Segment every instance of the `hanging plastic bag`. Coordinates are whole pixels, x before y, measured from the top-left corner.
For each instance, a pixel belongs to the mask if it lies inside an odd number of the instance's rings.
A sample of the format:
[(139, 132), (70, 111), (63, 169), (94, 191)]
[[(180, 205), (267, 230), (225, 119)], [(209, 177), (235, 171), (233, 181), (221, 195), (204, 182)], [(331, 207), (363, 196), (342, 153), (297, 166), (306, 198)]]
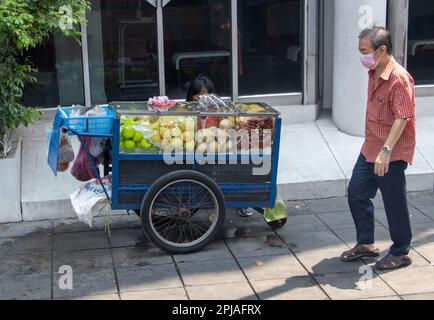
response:
[(73, 148), (69, 136), (61, 131), (60, 138), (60, 140), (58, 150), (58, 160), (57, 167), (58, 171), (62, 172), (66, 171), (69, 167), (69, 164), (73, 161), (75, 157)]
[(287, 206), (279, 194), (277, 194), (274, 208), (265, 208), (264, 213), (264, 217), (266, 221), (267, 222), (271, 222), (276, 221), (282, 219), (286, 219), (288, 216), (288, 208)]
[[(89, 151), (92, 140), (92, 137), (82, 137), (83, 146), (81, 146), (75, 161), (71, 170), (71, 173), (77, 180), (85, 182), (91, 180), (92, 178), (96, 179), (97, 178), (96, 174), (92, 168), (91, 164), (88, 158), (85, 150), (83, 144)], [(91, 161), (93, 161), (97, 170), (98, 170), (99, 163), (98, 159), (91, 155)]]
[(107, 138), (92, 137), (91, 140), (89, 147), (89, 150), (90, 154), (96, 158), (98, 158), (104, 151), (105, 146), (107, 141)]
[[(87, 224), (92, 228), (93, 217), (106, 213), (107, 215), (110, 208), (110, 202), (107, 198), (103, 188), (98, 180), (94, 179), (84, 184), (80, 188), (70, 195), (71, 202), (79, 220)], [(111, 178), (110, 176), (103, 179), (102, 180), (109, 197), (111, 197), (111, 191), (112, 187)]]

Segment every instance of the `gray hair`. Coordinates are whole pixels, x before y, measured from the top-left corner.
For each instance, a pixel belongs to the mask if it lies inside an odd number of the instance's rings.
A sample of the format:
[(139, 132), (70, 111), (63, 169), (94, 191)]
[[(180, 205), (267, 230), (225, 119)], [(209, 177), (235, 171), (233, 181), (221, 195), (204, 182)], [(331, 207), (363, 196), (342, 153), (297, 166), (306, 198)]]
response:
[(369, 39), (371, 43), (371, 47), (375, 50), (384, 45), (387, 49), (387, 53), (391, 55), (393, 52), (393, 47), (391, 34), (389, 30), (383, 27), (375, 27), (371, 28), (367, 28), (362, 31), (359, 36), (359, 39)]

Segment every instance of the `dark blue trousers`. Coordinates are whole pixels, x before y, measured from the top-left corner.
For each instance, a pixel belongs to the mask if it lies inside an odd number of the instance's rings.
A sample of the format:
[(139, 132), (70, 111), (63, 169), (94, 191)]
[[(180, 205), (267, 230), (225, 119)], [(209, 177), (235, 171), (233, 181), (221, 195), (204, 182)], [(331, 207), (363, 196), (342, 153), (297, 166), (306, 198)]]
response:
[(390, 234), (393, 243), (389, 253), (396, 256), (405, 255), (409, 253), (412, 236), (406, 192), (406, 182), (405, 171), (408, 165), (405, 161), (390, 162), (389, 171), (383, 178), (374, 174), (374, 164), (366, 162), (366, 159), (362, 153), (358, 159), (354, 169), (352, 178), (349, 185), (348, 192), (348, 200), (350, 208), (356, 227), (358, 244), (374, 244), (375, 240), (374, 231), (375, 227), (374, 212), (374, 206), (371, 200), (375, 198), (379, 188), (381, 192), (388, 221)]

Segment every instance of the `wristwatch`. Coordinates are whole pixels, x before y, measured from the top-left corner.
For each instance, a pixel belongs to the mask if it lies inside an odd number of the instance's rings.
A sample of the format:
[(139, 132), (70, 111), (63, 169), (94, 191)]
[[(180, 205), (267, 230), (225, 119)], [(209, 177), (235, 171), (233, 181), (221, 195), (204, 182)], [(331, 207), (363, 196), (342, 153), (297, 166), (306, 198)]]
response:
[(387, 146), (384, 146), (382, 149), (383, 152), (388, 154), (392, 152), (392, 149)]

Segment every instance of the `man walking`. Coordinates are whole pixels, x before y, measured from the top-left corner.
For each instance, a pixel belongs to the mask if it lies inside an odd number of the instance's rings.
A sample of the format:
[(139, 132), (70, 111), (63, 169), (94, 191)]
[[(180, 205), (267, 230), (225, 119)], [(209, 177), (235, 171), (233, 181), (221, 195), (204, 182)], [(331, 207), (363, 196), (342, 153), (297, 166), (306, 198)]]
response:
[(396, 62), (392, 54), (392, 42), (390, 33), (386, 28), (377, 27), (362, 31), (359, 37), (359, 48), (362, 63), (369, 71), (369, 77), (368, 100), (366, 118), (366, 138), (360, 155), (355, 166), (348, 190), (348, 200), (351, 212), (355, 223), (357, 235), (357, 246), (351, 250), (343, 253), (341, 259), (346, 262), (354, 261), (363, 257), (377, 257), (381, 254), (375, 246), (374, 227), (374, 207), (371, 199), (375, 198), (379, 188), (381, 191), (393, 244), (387, 256), (376, 263), (376, 267), (381, 270), (398, 268), (410, 265), (412, 261), (408, 255), (412, 237), (406, 193), (406, 185), (405, 170), (413, 161), (416, 143), (416, 116), (414, 80), (410, 74), (400, 65)]

